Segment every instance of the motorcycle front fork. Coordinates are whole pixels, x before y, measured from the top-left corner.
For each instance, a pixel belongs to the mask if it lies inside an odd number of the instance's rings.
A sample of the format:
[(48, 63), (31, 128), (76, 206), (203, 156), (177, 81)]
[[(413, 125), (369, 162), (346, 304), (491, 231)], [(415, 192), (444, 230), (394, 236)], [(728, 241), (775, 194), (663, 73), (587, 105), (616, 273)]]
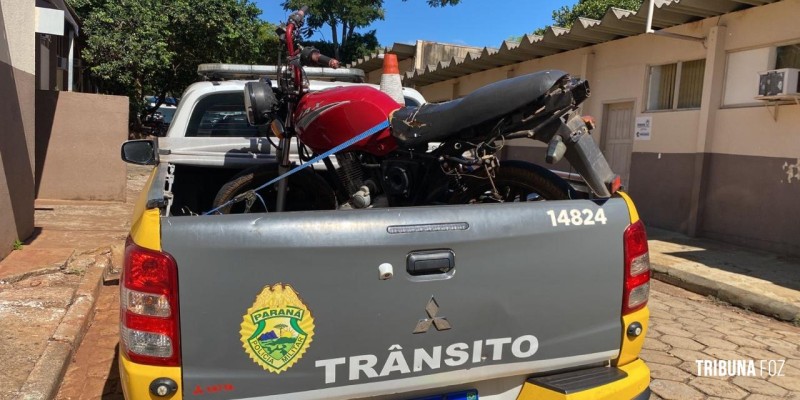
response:
[[(278, 176), (280, 176), (288, 172), (291, 168), (290, 154), (291, 144), (291, 138), (284, 136), (284, 138), (280, 139), (279, 146), (278, 163), (279, 161)], [(276, 208), (276, 212), (282, 212), (285, 208), (285, 203), (288, 184), (288, 179), (281, 179), (277, 184)]]

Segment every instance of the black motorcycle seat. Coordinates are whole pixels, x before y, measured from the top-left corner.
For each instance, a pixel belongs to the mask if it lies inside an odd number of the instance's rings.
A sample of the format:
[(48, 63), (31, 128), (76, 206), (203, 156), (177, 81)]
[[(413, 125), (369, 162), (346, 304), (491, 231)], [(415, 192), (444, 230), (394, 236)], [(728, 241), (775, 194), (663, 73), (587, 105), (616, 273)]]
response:
[(530, 107), (531, 112), (536, 109), (535, 104), (567, 73), (559, 70), (546, 70), (500, 81), (483, 87), (462, 98), (436, 104), (430, 103), (417, 107), (406, 107), (395, 110), (390, 119), (393, 135), (404, 147), (413, 147), (420, 144), (439, 141), (452, 136), (470, 137), (476, 134), (473, 130), (495, 124), (502, 118), (524, 107)]

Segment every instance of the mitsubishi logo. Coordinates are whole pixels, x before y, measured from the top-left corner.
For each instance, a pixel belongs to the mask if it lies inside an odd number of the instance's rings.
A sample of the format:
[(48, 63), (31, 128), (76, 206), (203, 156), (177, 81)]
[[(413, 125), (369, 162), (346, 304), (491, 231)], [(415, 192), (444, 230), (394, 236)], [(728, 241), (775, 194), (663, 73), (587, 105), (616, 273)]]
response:
[(446, 317), (438, 317), (437, 315), (439, 311), (439, 306), (434, 297), (431, 297), (425, 308), (428, 318), (420, 319), (417, 324), (413, 332), (415, 334), (427, 332), (432, 324), (433, 324), (437, 331), (449, 330), (452, 327)]

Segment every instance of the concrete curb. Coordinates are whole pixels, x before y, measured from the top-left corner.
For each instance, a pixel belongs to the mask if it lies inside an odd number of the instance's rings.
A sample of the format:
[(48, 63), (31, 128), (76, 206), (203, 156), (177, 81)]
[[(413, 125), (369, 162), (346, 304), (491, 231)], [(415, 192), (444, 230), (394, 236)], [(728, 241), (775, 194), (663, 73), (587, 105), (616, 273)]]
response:
[[(72, 302), (47, 345), (41, 357), (36, 363), (21, 390), (24, 400), (45, 400), (54, 398), (69, 364), (89, 327), (103, 280), (104, 271), (111, 265), (111, 248), (97, 252), (91, 252), (95, 255), (83, 253), (87, 256), (92, 256), (94, 260), (87, 268), (73, 297)], [(74, 254), (64, 265), (69, 270), (69, 264), (75, 259)]]
[(696, 274), (673, 268), (669, 266), (654, 262), (651, 266), (653, 271), (653, 278), (672, 285), (703, 295), (709, 295), (736, 306), (768, 316), (795, 323), (800, 322), (800, 307), (790, 303), (779, 301), (759, 293), (751, 291), (722, 282), (710, 279), (699, 274)]

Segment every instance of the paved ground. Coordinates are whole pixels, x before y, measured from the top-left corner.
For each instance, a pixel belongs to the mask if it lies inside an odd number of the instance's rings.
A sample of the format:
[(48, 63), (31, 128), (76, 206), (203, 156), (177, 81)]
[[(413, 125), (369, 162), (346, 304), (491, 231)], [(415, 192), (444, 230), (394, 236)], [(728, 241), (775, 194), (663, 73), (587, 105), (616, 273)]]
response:
[(119, 288), (116, 284), (102, 287), (94, 319), (68, 369), (56, 398), (60, 400), (123, 399), (119, 378), (116, 354), (118, 341), (119, 305)]
[[(51, 337), (65, 315), (80, 280), (79, 274), (54, 273), (49, 275), (22, 280), (13, 284), (0, 284), (0, 366), (0, 399), (11, 399), (19, 396), (19, 392), (44, 351)], [(19, 351), (19, 349), (28, 349), (36, 351)]]
[[(800, 400), (800, 327), (727, 305), (655, 280), (650, 302), (651, 312), (651, 324), (642, 355), (651, 369), (653, 399), (670, 399), (681, 400), (722, 398), (756, 400), (786, 398)], [(754, 360), (756, 377), (720, 377), (698, 376), (697, 360)], [(770, 365), (769, 360), (775, 360), (774, 366), (782, 365), (782, 376), (770, 376), (769, 368), (760, 371), (760, 360), (766, 360), (766, 368)]]
[(120, 265), (122, 246), (129, 230), (129, 222), (135, 198), (143, 187), (148, 169), (135, 167), (130, 170), (126, 203), (36, 200), (35, 208), (35, 231), (21, 250), (14, 251), (0, 262), (0, 399), (48, 399), (55, 393), (66, 363), (80, 343), (93, 309), (103, 272), (113, 265)]
[[(673, 286), (655, 281), (650, 303), (651, 311), (651, 328), (642, 355), (652, 370), (653, 399), (671, 399), (682, 400), (722, 398), (755, 400), (786, 398), (800, 400), (800, 328), (789, 324), (720, 303)], [(107, 286), (102, 288), (95, 319), (68, 370), (62, 386), (56, 398), (60, 400), (107, 399), (121, 399), (121, 394), (115, 355), (118, 327), (118, 286)], [(755, 360), (758, 369), (758, 360), (784, 360), (782, 377), (698, 377), (696, 360)]]

